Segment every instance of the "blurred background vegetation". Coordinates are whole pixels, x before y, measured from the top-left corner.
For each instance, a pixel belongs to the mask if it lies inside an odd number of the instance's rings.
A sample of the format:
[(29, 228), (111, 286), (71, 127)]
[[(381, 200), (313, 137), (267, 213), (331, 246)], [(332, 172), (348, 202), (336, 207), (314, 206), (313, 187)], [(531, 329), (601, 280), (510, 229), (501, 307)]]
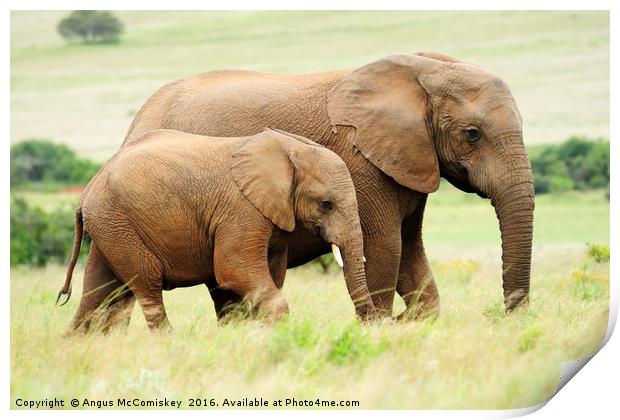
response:
[[(537, 194), (552, 194), (537, 203), (535, 243), (608, 241), (609, 154), (608, 131), (609, 95), (608, 30), (605, 13), (581, 12), (184, 12), (118, 12), (79, 11), (73, 12), (11, 12), (11, 192), (11, 264), (31, 263), (39, 265), (67, 260), (72, 245), (73, 207), (81, 189), (121, 144), (124, 134), (142, 102), (160, 86), (173, 79), (215, 69), (236, 68), (285, 72), (311, 72), (363, 65), (387, 54), (434, 50), (485, 66), (503, 77), (510, 84), (523, 116), (526, 144), (532, 163)], [(440, 191), (429, 198), (424, 240), (430, 245), (499, 244), (499, 230), (491, 207), (480, 199), (460, 193), (443, 181)], [(331, 256), (316, 261), (322, 272), (332, 268)], [(471, 31), (471, 21), (484, 30)]]
[[(99, 169), (99, 165), (87, 159), (78, 158), (68, 146), (44, 140), (27, 140), (11, 146), (11, 187), (13, 192), (11, 202), (11, 264), (31, 263), (42, 266), (51, 260), (61, 263), (69, 257), (72, 249), (73, 211), (69, 205), (52, 206), (51, 212), (40, 208), (41, 200), (52, 199), (52, 203), (59, 203), (59, 197), (66, 196), (67, 200), (60, 199), (60, 204), (72, 204), (81, 189)], [(604, 189), (606, 199), (609, 200), (609, 175), (610, 155), (609, 143), (573, 137), (563, 144), (537, 147), (531, 158), (537, 195), (575, 190), (588, 191)], [(331, 254), (321, 257), (315, 261), (324, 274), (334, 267)], [(81, 254), (87, 254), (89, 247), (85, 246)], [(439, 201), (439, 204), (449, 205), (449, 202)], [(451, 188), (445, 184), (444, 189)]]
[(83, 43), (87, 44), (119, 42), (119, 37), (123, 30), (123, 26), (119, 19), (110, 12), (106, 11), (79, 10), (73, 12), (58, 23), (57, 29), (60, 36), (69, 41), (78, 40)]
[(510, 85), (523, 117), (526, 142), (530, 145), (565, 142), (570, 136), (609, 139), (609, 19), (607, 13), (558, 11), (462, 12), (393, 11), (203, 12), (190, 11), (114, 12), (125, 28), (118, 43), (88, 44), (66, 43), (57, 32), (57, 25), (69, 12), (15, 12), (11, 13), (11, 139), (12, 143), (31, 138), (47, 138), (69, 145), (81, 156), (103, 163), (119, 147), (136, 111), (155, 90), (171, 80), (213, 70), (230, 68), (275, 72), (315, 72), (361, 66), (389, 54), (429, 50), (442, 52), (482, 66), (501, 76)]
[(594, 141), (577, 137), (572, 137), (564, 143), (557, 145), (534, 148), (529, 154), (533, 171), (536, 194), (574, 190), (585, 191), (602, 188), (607, 190), (607, 198), (609, 198), (610, 170), (610, 143), (602, 140)]

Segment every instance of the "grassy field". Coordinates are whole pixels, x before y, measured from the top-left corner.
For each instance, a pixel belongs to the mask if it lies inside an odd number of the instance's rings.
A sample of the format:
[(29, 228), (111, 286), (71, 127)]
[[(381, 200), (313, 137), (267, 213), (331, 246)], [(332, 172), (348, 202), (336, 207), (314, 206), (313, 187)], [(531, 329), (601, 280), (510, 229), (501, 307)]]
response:
[(126, 33), (119, 45), (65, 45), (55, 32), (55, 27), (64, 12), (12, 12), (11, 17), (11, 142), (31, 137), (49, 138), (71, 145), (82, 155), (104, 162), (120, 144), (137, 109), (159, 86), (173, 79), (215, 69), (236, 68), (282, 72), (310, 72), (358, 66), (389, 54), (433, 50), (456, 56), (488, 68), (500, 75), (509, 83), (522, 112), (527, 144), (561, 142), (571, 135), (580, 135), (609, 137), (609, 18), (607, 12), (232, 12), (118, 12), (126, 27)]
[[(581, 358), (598, 349), (607, 325), (609, 293), (609, 264), (585, 260), (585, 242), (609, 242), (609, 205), (601, 191), (542, 196), (537, 201), (531, 308), (508, 318), (502, 310), (500, 249), (497, 222), (488, 202), (442, 187), (442, 193), (431, 197), (425, 221), (425, 239), (442, 298), (442, 313), (436, 321), (364, 326), (353, 321), (353, 311), (340, 272), (322, 275), (312, 265), (288, 271), (284, 293), (292, 309), (290, 318), (274, 326), (251, 321), (221, 327), (216, 324), (211, 301), (205, 288), (180, 289), (164, 294), (174, 333), (161, 335), (148, 333), (141, 311), (135, 308), (131, 327), (110, 334), (67, 339), (60, 338), (79, 302), (83, 266), (77, 266), (74, 297), (65, 308), (54, 307), (54, 298), (64, 279), (65, 266), (51, 265), (40, 269), (17, 267), (11, 270), (11, 405), (17, 398), (36, 399), (54, 396), (67, 399), (166, 398), (183, 399), (198, 397), (239, 399), (246, 397), (346, 400), (360, 400), (360, 408), (516, 408), (540, 403), (552, 396), (559, 379), (561, 362)], [(72, 206), (76, 194), (20, 193), (32, 204), (44, 204), (49, 211), (55, 206)], [(394, 312), (400, 312), (405, 305), (397, 298)]]
[(60, 338), (78, 305), (82, 272), (79, 266), (74, 297), (66, 307), (54, 307), (54, 298), (64, 275), (64, 267), (54, 265), (41, 269), (16, 268), (11, 275), (11, 404), (15, 408), (15, 399), (69, 398), (111, 400), (118, 398), (170, 398), (183, 400), (186, 409), (189, 398), (239, 399), (247, 397), (337, 400), (358, 400), (361, 408), (517, 408), (541, 403), (552, 396), (559, 380), (561, 362), (578, 359), (594, 352), (600, 345), (608, 322), (608, 264), (589, 263), (587, 271), (569, 269), (581, 267), (583, 248), (563, 247), (566, 260), (549, 275), (545, 263), (557, 264), (558, 249), (536, 247), (530, 309), (506, 318), (502, 309), (499, 279), (483, 262), (437, 262), (435, 268), (442, 299), (442, 315), (434, 321), (362, 326), (353, 320), (353, 312), (341, 274), (321, 275), (310, 266), (290, 271), (283, 291), (293, 311), (287, 320), (272, 326), (250, 321), (217, 326), (208, 292), (203, 288), (183, 289), (165, 293), (165, 302), (175, 332), (166, 334), (149, 334), (140, 310), (134, 310), (132, 323), (127, 330), (116, 330), (106, 336), (96, 334), (79, 338)]

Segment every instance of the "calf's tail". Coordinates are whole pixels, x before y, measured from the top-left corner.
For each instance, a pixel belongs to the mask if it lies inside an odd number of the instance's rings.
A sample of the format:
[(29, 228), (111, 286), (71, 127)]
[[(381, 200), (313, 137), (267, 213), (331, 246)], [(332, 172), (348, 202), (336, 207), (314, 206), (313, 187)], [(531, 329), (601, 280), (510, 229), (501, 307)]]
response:
[(74, 244), (72, 256), (67, 271), (65, 283), (58, 293), (56, 301), (57, 306), (63, 295), (67, 296), (60, 305), (61, 306), (65, 305), (69, 300), (71, 296), (71, 284), (73, 272), (79, 256), (83, 234), (83, 230), (82, 207), (80, 202), (76, 208), (75, 217), (75, 223)]

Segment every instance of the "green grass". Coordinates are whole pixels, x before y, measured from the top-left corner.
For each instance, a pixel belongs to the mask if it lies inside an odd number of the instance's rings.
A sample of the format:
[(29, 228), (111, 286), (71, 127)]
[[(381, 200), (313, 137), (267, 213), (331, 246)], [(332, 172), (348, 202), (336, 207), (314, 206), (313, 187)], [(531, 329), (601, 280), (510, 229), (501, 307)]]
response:
[[(599, 348), (607, 325), (609, 292), (609, 264), (589, 262), (586, 271), (569, 272), (571, 267), (581, 267), (585, 249), (561, 248), (571, 261), (558, 269), (548, 266), (559, 250), (536, 247), (530, 309), (506, 317), (501, 306), (500, 283), (494, 265), (475, 255), (470, 256), (479, 263), (469, 265), (471, 278), (466, 284), (459, 279), (465, 266), (438, 255), (443, 264), (438, 282), (442, 300), (442, 314), (434, 321), (360, 326), (355, 320), (341, 274), (321, 275), (312, 267), (290, 270), (283, 290), (292, 310), (289, 318), (273, 326), (251, 320), (218, 327), (206, 288), (181, 289), (165, 293), (165, 303), (175, 332), (164, 334), (149, 334), (139, 307), (134, 310), (131, 326), (125, 330), (115, 330), (108, 334), (65, 339), (61, 337), (79, 303), (82, 267), (77, 268), (75, 295), (66, 307), (54, 307), (55, 294), (62, 282), (65, 268), (53, 265), (43, 269), (15, 268), (11, 273), (11, 405), (15, 407), (15, 398), (38, 399), (57, 397), (66, 399), (167, 398), (182, 399), (187, 409), (187, 398), (239, 399), (245, 397), (350, 400), (360, 400), (360, 408), (491, 408), (498, 409), (530, 406), (550, 399), (558, 383), (561, 362), (587, 356)], [(399, 299), (397, 311), (404, 306)]]
[[(140, 311), (135, 309), (130, 329), (113, 331), (110, 335), (65, 339), (60, 338), (79, 302), (83, 266), (76, 268), (74, 296), (66, 307), (56, 308), (53, 301), (64, 279), (65, 266), (51, 265), (41, 269), (18, 267), (11, 269), (11, 393), (13, 406), (16, 398), (69, 398), (114, 399), (118, 397), (157, 398), (240, 398), (244, 397), (359, 400), (363, 408), (514, 408), (537, 404), (551, 397), (558, 382), (561, 362), (583, 357), (598, 349), (607, 324), (609, 292), (609, 264), (604, 256), (608, 247), (591, 245), (609, 240), (609, 205), (601, 191), (545, 195), (536, 199), (536, 239), (533, 254), (532, 301), (529, 310), (507, 317), (503, 310), (501, 294), (501, 262), (497, 222), (488, 202), (443, 185), (440, 192), (431, 196), (425, 219), (424, 237), (442, 299), (442, 313), (436, 321), (362, 326), (353, 321), (353, 311), (340, 272), (322, 275), (317, 267), (308, 266), (288, 271), (284, 292), (292, 311), (290, 318), (271, 327), (251, 320), (218, 328), (206, 288), (181, 289), (165, 293), (165, 301), (175, 332), (165, 335), (149, 334)], [(72, 206), (78, 195), (17, 192), (30, 202), (53, 210), (54, 206)], [(403, 301), (395, 299), (395, 314), (404, 309)]]
[(64, 12), (15, 12), (11, 16), (11, 142), (30, 137), (47, 137), (71, 145), (82, 155), (100, 161), (107, 159), (120, 145), (136, 110), (158, 87), (173, 79), (215, 69), (234, 68), (282, 72), (310, 72), (359, 66), (388, 54), (432, 50), (456, 56), (483, 66), (502, 76), (510, 85), (523, 115), (527, 145), (562, 141), (572, 135), (609, 138), (609, 16), (607, 12), (551, 12), (539, 11), (485, 12), (173, 12), (118, 12), (127, 29), (119, 45), (65, 45), (54, 30)]

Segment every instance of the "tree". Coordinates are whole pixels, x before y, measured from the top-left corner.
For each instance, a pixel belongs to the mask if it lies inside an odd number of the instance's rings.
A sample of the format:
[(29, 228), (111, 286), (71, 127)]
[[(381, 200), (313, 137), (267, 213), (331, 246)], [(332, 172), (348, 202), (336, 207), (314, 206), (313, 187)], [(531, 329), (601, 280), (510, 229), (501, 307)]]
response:
[(107, 11), (95, 11), (82, 10), (72, 12), (69, 16), (62, 19), (57, 26), (57, 30), (62, 37), (68, 40), (79, 39), (83, 43), (104, 43), (117, 42), (123, 30), (123, 25), (113, 14)]

